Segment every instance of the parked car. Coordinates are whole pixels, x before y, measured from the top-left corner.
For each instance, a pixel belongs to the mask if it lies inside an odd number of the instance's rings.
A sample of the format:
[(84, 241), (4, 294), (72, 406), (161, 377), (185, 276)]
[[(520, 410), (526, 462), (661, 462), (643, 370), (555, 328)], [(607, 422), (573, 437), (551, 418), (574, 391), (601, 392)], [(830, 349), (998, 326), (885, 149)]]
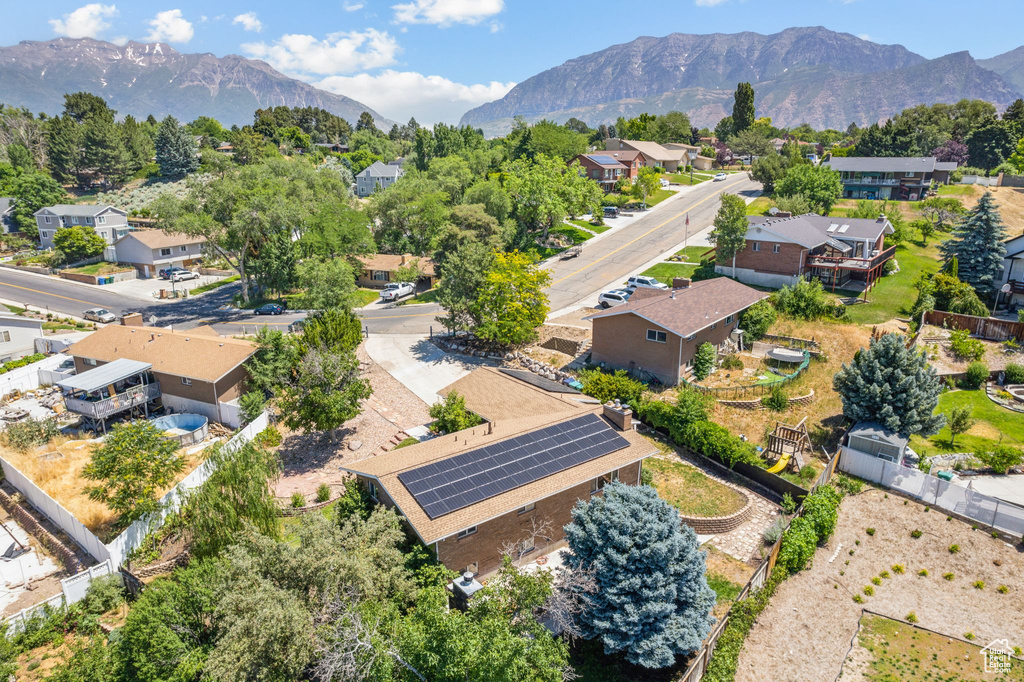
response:
[(195, 272), (187, 270), (182, 271), (175, 271), (170, 276), (170, 280), (173, 282), (178, 282), (195, 279), (199, 279), (200, 275)]
[(178, 266), (172, 266), (172, 267), (159, 270), (159, 276), (163, 279), (170, 279), (174, 273), (190, 272), (185, 268)]
[(116, 320), (116, 316), (105, 308), (95, 308), (84, 311), (83, 315), (84, 319), (96, 322), (105, 323), (111, 323)]
[(415, 294), (415, 284), (408, 282), (402, 282), (398, 283), (388, 283), (380, 293), (380, 299), (383, 301), (396, 301), (403, 297)]
[(665, 289), (670, 288), (665, 284), (653, 277), (643, 276), (631, 276), (627, 281), (626, 290), (634, 290), (638, 288)]
[(603, 213), (605, 218), (615, 218), (619, 217), (619, 208), (614, 206), (607, 206), (603, 208)]
[(662, 178), (660, 180), (660, 184), (662, 188), (667, 188), (670, 186), (670, 182), (668, 179)]
[(279, 315), (283, 313), (285, 309), (283, 305), (275, 303), (266, 303), (253, 311), (257, 315), (269, 314), (270, 315)]
[(301, 318), (296, 320), (289, 324), (287, 328), (290, 333), (295, 334), (300, 332), (304, 329), (306, 322), (306, 318)]
[(615, 306), (623, 304), (629, 300), (631, 293), (624, 289), (618, 289), (601, 293), (598, 298), (598, 305), (606, 309)]
[(716, 174), (715, 174), (713, 178), (713, 181), (717, 182), (718, 181), (723, 181), (727, 179), (727, 174), (723, 173), (724, 172), (720, 172)]

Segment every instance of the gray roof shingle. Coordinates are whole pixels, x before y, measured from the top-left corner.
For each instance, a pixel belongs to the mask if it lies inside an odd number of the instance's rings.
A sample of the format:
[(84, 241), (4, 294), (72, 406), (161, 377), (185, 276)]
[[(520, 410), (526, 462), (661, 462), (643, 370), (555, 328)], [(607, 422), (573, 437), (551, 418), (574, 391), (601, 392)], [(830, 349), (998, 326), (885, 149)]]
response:
[(936, 168), (936, 157), (834, 157), (822, 164), (828, 166), (837, 171), (862, 172), (933, 172)]
[(61, 204), (44, 207), (35, 213), (37, 215), (43, 211), (48, 211), (51, 213), (62, 216), (76, 216), (93, 217), (109, 209), (124, 213), (124, 211), (111, 205), (103, 204), (84, 204), (72, 205)]
[(356, 177), (398, 177), (402, 170), (400, 166), (394, 165), (386, 165), (376, 160), (372, 165), (360, 172)]
[[(748, 216), (749, 227), (747, 239), (758, 239), (755, 228), (760, 227), (769, 232), (806, 247), (811, 248), (823, 243), (828, 243), (841, 250), (843, 245), (835, 243), (843, 239), (869, 240), (873, 241), (883, 234), (892, 233), (892, 227), (888, 220), (861, 218), (842, 218), (806, 214), (798, 216), (776, 218), (761, 216)], [(833, 225), (837, 226), (830, 232), (829, 230)]]

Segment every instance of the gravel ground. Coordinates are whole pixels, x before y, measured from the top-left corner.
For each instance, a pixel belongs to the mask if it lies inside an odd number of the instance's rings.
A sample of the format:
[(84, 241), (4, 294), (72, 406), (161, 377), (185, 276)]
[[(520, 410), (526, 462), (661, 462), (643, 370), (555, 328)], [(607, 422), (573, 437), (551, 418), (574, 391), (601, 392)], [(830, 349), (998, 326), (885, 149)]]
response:
[(286, 499), (296, 492), (303, 493), (310, 501), (320, 485), (325, 483), (334, 488), (339, 487), (345, 476), (339, 467), (377, 454), (403, 430), (428, 423), (430, 419), (427, 405), (373, 361), (360, 346), (356, 354), (361, 363), (362, 376), (370, 381), (374, 393), (365, 403), (361, 414), (344, 425), (338, 444), (319, 434), (283, 431), (285, 437), (280, 450), (283, 466), (282, 476), (275, 487), (275, 496)]
[[(923, 627), (961, 637), (970, 631), (982, 645), (998, 638), (1009, 638), (1011, 645), (1024, 645), (1024, 584), (1020, 579), (1024, 558), (1019, 549), (941, 513), (877, 490), (871, 489), (845, 499), (840, 508), (837, 530), (827, 546), (817, 549), (812, 567), (784, 581), (746, 639), (739, 661), (736, 682), (763, 681), (779, 682), (835, 679), (850, 648), (863, 608), (901, 620), (913, 610)], [(891, 574), (861, 606), (851, 599), (885, 569)], [(896, 575), (891, 566), (903, 564), (907, 572)], [(985, 581), (984, 590), (971, 586), (977, 580)], [(1001, 584), (1010, 587), (1006, 595), (996, 591)], [(924, 534), (916, 540), (910, 535), (916, 528)], [(957, 543), (960, 549), (955, 555), (948, 548)], [(955, 575), (949, 582), (942, 577), (949, 571)], [(930, 572), (926, 578), (917, 574), (922, 568)], [(865, 532), (868, 527), (877, 529), (872, 537)]]

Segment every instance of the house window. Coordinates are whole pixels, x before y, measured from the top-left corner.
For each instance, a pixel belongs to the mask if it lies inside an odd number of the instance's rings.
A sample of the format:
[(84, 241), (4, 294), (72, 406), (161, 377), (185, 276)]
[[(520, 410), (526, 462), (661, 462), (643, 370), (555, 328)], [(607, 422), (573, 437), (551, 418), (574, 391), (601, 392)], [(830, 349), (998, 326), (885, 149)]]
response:
[(534, 510), (536, 506), (536, 503), (531, 503), (518, 510), (518, 514), (522, 514), (527, 513)]
[(619, 473), (617, 469), (602, 476), (592, 480), (590, 486), (590, 492), (593, 494), (603, 489), (608, 484), (612, 482), (617, 482), (619, 479)]
[(520, 554), (526, 554), (533, 551), (536, 547), (535, 541), (535, 537), (531, 536), (521, 541), (520, 546)]
[(772, 247), (772, 252), (776, 254), (780, 252), (780, 244), (776, 243), (774, 243)]
[(44, 222), (47, 224), (51, 224), (51, 217), (49, 216), (44, 216)]
[(97, 361), (95, 359), (89, 358), (83, 358), (83, 364), (84, 364), (88, 366), (95, 366), (97, 365)]
[(92, 218), (87, 217), (85, 218), (84, 219), (84, 223), (88, 225), (92, 225), (93, 223)]
[(42, 231), (44, 232), (40, 232), (41, 237), (45, 239), (50, 237), (48, 236), (50, 236), (48, 232)]
[(388, 271), (374, 270), (371, 276), (372, 280), (377, 281), (388, 281), (389, 277)]
[(181, 377), (181, 384), (187, 386), (191, 386), (193, 381), (189, 378), (185, 377)]
[(716, 323), (712, 323), (710, 327), (710, 330), (714, 330), (717, 326), (717, 321)]
[(725, 320), (725, 324), (728, 325), (732, 323), (733, 321), (733, 315), (728, 315)]
[(6, 330), (0, 332), (0, 342), (5, 343), (11, 340), (10, 332)]
[(646, 333), (646, 337), (648, 341), (652, 341), (660, 343), (667, 343), (667, 333), (663, 331), (648, 329)]
[(187, 253), (188, 249), (188, 247), (186, 246), (180, 246), (179, 248), (180, 252), (185, 253)]
[(760, 247), (760, 242), (752, 242), (752, 249), (754, 252), (758, 252), (761, 250)]
[(915, 176), (914, 172), (906, 172), (905, 175), (906, 178), (911, 178)]
[(696, 334), (697, 333), (694, 333), (685, 338), (687, 341), (691, 341), (695, 340)]
[(457, 538), (462, 539), (474, 534), (477, 532), (477, 526), (473, 526), (468, 528), (457, 533)]
[(105, 216), (101, 216), (97, 218), (97, 224), (102, 225), (106, 223), (106, 219)]
[(367, 481), (367, 488), (369, 496), (376, 501), (378, 499), (377, 495), (377, 491), (376, 484), (372, 481)]
[(161, 257), (171, 256), (171, 249), (169, 248), (161, 248), (160, 253)]
[(478, 568), (478, 562), (473, 562), (467, 565), (464, 572), (468, 572), (475, 576), (479, 573)]
[(101, 238), (106, 239), (107, 235), (108, 234), (104, 231), (101, 231), (98, 233)]

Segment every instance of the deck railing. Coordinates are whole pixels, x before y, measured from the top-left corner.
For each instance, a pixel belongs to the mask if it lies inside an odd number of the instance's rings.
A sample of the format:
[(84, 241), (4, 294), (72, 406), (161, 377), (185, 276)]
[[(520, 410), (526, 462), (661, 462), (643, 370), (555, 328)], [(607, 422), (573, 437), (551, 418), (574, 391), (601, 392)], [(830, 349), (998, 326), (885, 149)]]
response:
[(812, 267), (840, 267), (848, 269), (861, 270), (869, 270), (882, 264), (887, 260), (893, 257), (897, 248), (893, 246), (869, 258), (836, 257), (830, 256), (810, 256), (808, 260), (808, 265)]
[(71, 398), (65, 398), (65, 405), (69, 412), (90, 417), (94, 419), (104, 419), (113, 415), (141, 405), (160, 396), (161, 394), (159, 382), (155, 382), (150, 384), (133, 387), (112, 397), (97, 401), (93, 401)]

